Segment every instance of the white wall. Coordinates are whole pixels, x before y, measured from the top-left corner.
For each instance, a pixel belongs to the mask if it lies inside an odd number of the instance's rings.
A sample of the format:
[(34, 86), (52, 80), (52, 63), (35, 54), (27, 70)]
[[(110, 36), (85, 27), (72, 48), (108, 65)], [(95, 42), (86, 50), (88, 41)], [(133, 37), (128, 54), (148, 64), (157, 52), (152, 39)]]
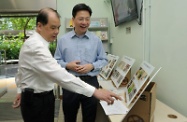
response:
[[(135, 20), (129, 23), (123, 24), (118, 27), (114, 26), (112, 11), (110, 4), (108, 0), (93, 0), (95, 1), (87, 0), (59, 0), (57, 5), (58, 11), (61, 15), (62, 27), (59, 35), (65, 34), (65, 18), (71, 18), (71, 11), (74, 5), (78, 3), (83, 2), (87, 4), (92, 8), (93, 12), (93, 17), (108, 17), (110, 24), (110, 36), (113, 41), (112, 46), (112, 53), (121, 56), (126, 55), (136, 59), (135, 65), (133, 65), (132, 72), (133, 74), (143, 60), (147, 60), (149, 62), (157, 68), (161, 66), (163, 67), (159, 73), (154, 80), (157, 84), (157, 98), (170, 106), (179, 112), (186, 116), (187, 116), (187, 106), (185, 105), (187, 102), (187, 98), (184, 93), (187, 93), (187, 81), (185, 76), (187, 72), (187, 57), (185, 54), (187, 51), (187, 14), (184, 13), (187, 11), (187, 0), (144, 0), (144, 21), (143, 25), (139, 25)], [(131, 27), (131, 34), (126, 34), (126, 27)]]
[[(114, 27), (114, 24), (111, 28), (113, 41), (112, 48), (112, 53), (121, 57), (124, 55), (134, 58), (136, 63), (134, 64), (132, 69), (132, 73), (134, 73), (138, 66), (139, 66), (143, 59), (143, 51), (144, 53), (143, 46), (144, 48), (143, 41), (143, 30), (141, 26), (134, 20), (134, 21), (124, 24), (118, 27)], [(129, 34), (126, 33), (126, 29), (127, 27), (131, 27), (131, 33)]]
[(186, 4), (187, 6), (187, 0), (152, 0), (151, 6), (152, 10), (151, 15), (151, 51), (150, 49), (151, 62), (155, 65), (164, 67), (163, 68), (159, 75), (156, 79), (158, 85), (157, 94), (158, 98), (186, 116), (187, 116), (187, 105), (186, 107), (187, 99), (186, 95), (187, 91), (187, 78), (186, 80), (187, 72), (187, 58), (186, 54), (187, 50), (187, 14), (184, 14), (187, 9)]

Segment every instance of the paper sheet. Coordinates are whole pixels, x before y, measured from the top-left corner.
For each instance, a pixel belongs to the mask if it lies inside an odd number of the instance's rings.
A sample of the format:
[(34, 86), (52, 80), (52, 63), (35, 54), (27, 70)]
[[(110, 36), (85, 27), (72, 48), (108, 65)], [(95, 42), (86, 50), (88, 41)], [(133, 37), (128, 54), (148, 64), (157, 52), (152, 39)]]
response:
[(106, 115), (110, 115), (123, 114), (127, 114), (129, 110), (122, 102), (124, 101), (117, 100), (116, 99), (112, 105), (108, 105), (107, 102), (103, 101), (100, 101), (100, 103), (104, 110), (106, 114)]

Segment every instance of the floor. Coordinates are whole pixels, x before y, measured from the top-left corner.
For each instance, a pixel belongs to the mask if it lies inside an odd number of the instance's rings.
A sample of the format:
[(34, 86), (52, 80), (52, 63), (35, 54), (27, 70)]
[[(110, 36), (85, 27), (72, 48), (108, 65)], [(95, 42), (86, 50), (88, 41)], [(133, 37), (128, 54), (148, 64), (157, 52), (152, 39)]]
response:
[[(0, 65), (0, 104), (3, 105), (6, 103), (7, 103), (11, 104), (14, 100), (17, 92), (16, 91), (15, 78), (14, 78), (17, 71), (18, 64), (8, 64), (4, 65)], [(61, 99), (57, 99), (60, 100), (60, 105), (57, 106), (59, 106), (58, 113), (54, 119), (54, 122), (63, 122), (64, 120), (62, 108), (62, 101)], [(22, 119), (18, 120), (1, 120), (1, 118), (0, 117), (0, 122), (23, 122), (23, 120)], [(77, 122), (81, 122), (82, 118), (80, 112), (81, 114), (80, 110), (79, 110), (77, 118)], [(12, 112), (14, 112), (14, 109), (10, 110), (8, 115), (8, 112), (6, 115), (8, 119), (8, 117), (10, 118)], [(55, 111), (57, 111), (56, 108)], [(2, 115), (1, 112), (0, 114)]]
[[(14, 101), (16, 94), (16, 87), (15, 83), (14, 79), (15, 81), (14, 77), (10, 78), (1, 78), (0, 81), (0, 89), (2, 89), (6, 88), (7, 92), (0, 97), (0, 104), (3, 103), (9, 103)], [(62, 108), (62, 100), (60, 100), (59, 111), (59, 113), (57, 117), (55, 119), (54, 117), (54, 122), (63, 122), (64, 120)], [(0, 117), (0, 122), (23, 122), (23, 120), (22, 119), (18, 120), (1, 120), (1, 119)], [(80, 110), (78, 114), (77, 122), (81, 122), (81, 116), (80, 112), (81, 114)], [(10, 114), (7, 114), (7, 117), (9, 117), (8, 115)], [(11, 110), (14, 111), (14, 109)], [(11, 114), (11, 111), (10, 112)]]
[[(9, 103), (13, 102), (14, 99), (16, 95), (16, 86), (14, 82), (14, 78), (8, 78), (4, 79), (0, 79), (0, 89), (4, 88), (8, 88), (6, 90), (8, 91), (2, 96), (1, 96), (0, 100), (0, 104), (5, 103)], [(21, 120), (6, 120), (8, 121), (2, 120), (0, 118), (0, 122), (24, 122)], [(14, 111), (14, 109), (11, 110)], [(8, 119), (8, 116), (7, 117)]]

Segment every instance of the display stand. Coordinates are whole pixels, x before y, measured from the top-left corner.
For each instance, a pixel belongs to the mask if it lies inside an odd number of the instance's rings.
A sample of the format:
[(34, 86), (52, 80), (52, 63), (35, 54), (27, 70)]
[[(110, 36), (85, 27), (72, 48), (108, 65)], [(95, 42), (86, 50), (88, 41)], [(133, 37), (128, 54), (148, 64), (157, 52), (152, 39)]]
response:
[[(112, 88), (106, 88), (108, 89), (114, 92), (115, 92), (120, 95), (123, 99), (124, 100), (120, 102), (120, 105), (118, 101), (114, 102), (114, 104), (110, 106), (106, 105), (106, 102), (102, 101), (100, 101), (101, 104), (104, 110), (107, 115), (122, 114), (126, 116), (128, 113), (132, 108), (140, 97), (141, 95), (145, 90), (145, 89), (150, 83), (156, 75), (160, 70), (162, 68), (159, 68), (154, 75), (150, 78), (150, 74), (153, 72), (154, 68), (152, 65), (144, 61), (143, 62), (140, 66), (140, 67), (134, 75), (126, 86), (122, 88), (124, 90), (120, 91), (117, 87), (116, 89)], [(110, 81), (106, 81), (105, 84), (99, 82), (101, 86), (104, 86), (104, 89), (107, 83), (112, 82)], [(107, 86), (113, 87), (115, 86), (111, 83)], [(120, 108), (122, 109), (117, 109)], [(121, 104), (122, 103), (124, 104)]]
[[(155, 110), (153, 114), (153, 118), (152, 121), (155, 122), (186, 122), (187, 120), (187, 118), (183, 115), (171, 108), (159, 100), (157, 98), (155, 102)], [(98, 107), (97, 114), (96, 122), (126, 122), (128, 121), (125, 121), (126, 114), (116, 115), (106, 115), (104, 112), (104, 111), (100, 104)], [(116, 88), (111, 82), (113, 81), (109, 81), (101, 80), (100, 78), (99, 83), (101, 86), (103, 88), (117, 92), (120, 92), (124, 89), (121, 87), (117, 89)]]

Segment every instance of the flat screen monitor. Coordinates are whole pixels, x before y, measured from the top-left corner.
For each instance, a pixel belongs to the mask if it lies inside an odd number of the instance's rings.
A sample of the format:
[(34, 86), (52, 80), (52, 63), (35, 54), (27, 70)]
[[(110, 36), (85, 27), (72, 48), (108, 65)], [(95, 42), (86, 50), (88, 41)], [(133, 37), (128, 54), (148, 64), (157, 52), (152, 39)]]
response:
[(131, 21), (138, 18), (138, 14), (137, 9), (136, 0), (111, 0), (111, 3), (113, 14), (115, 25), (116, 26), (118, 26), (120, 24)]

